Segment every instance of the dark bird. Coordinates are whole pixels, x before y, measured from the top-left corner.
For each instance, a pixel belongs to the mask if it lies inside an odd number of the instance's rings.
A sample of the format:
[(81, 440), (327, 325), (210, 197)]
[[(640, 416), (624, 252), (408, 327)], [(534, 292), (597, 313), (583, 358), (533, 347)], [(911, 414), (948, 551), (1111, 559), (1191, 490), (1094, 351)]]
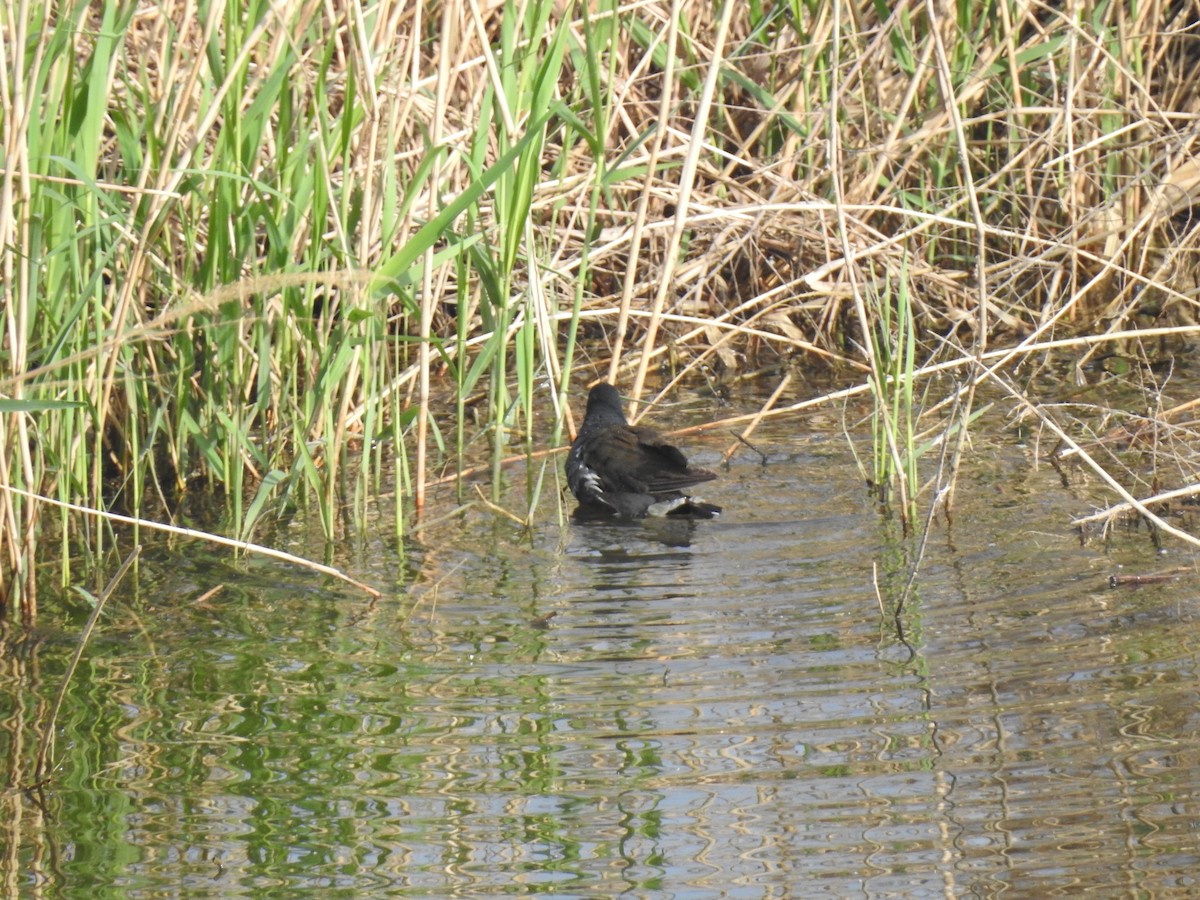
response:
[(685, 455), (650, 427), (629, 425), (623, 411), (620, 395), (614, 386), (602, 382), (593, 388), (588, 397), (586, 415), (566, 462), (568, 484), (581, 505), (580, 513), (636, 518), (659, 516), (713, 518), (721, 512), (721, 507), (691, 497), (684, 491), (693, 486), (716, 478), (716, 473), (688, 465)]

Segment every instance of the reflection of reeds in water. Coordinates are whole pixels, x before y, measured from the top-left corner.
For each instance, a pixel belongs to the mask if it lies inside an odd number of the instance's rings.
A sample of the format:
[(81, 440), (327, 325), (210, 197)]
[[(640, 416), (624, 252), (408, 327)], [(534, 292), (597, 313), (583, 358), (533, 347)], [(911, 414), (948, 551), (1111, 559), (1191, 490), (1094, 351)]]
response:
[[(703, 4), (599, 4), (504, 3), (485, 12), (460, 3), (379, 9), (360, 19), (335, 7), (205, 7), (184, 22), (166, 12), (79, 4), (52, 18), (37, 3), (18, 7), (5, 27), (21, 51), (4, 59), (6, 146), (1, 182), (0, 553), (6, 601), (35, 616), (35, 558), (45, 507), (25, 493), (167, 520), (189, 494), (212, 490), (229, 508), (222, 532), (246, 542), (281, 512), (311, 511), (332, 542), (353, 531), (395, 463), (397, 533), (411, 530), (431, 481), (482, 462), (490, 473), (489, 503), (501, 505), (505, 460), (569, 438), (568, 387), (605, 369), (638, 393), (645, 382), (775, 371), (789, 361), (861, 373), (860, 347), (882, 320), (859, 315), (849, 273), (856, 268), (895, 272), (906, 259), (910, 333), (959, 337), (976, 358), (930, 363), (967, 370), (1004, 345), (1014, 361), (1036, 354), (1066, 326), (1125, 341), (1136, 327), (1176, 340), (1193, 337), (1195, 146), (1190, 38), (1199, 0), (1175, 4), (1161, 22), (1123, 15), (1120, 4), (1084, 3), (1076, 17), (1027, 8), (921, 5), (898, 16), (875, 4)], [(884, 426), (870, 479), (882, 485), (912, 462), (895, 406), (929, 368), (895, 381), (885, 370), (899, 358), (867, 356)], [(521, 522), (558, 486), (555, 464), (530, 468)], [(63, 553), (100, 551), (98, 536)]]

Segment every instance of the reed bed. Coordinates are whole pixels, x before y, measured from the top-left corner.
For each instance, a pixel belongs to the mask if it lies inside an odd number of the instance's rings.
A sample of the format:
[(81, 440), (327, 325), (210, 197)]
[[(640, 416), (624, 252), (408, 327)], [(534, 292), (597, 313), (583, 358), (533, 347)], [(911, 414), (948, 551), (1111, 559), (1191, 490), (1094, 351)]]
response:
[[(101, 0), (0, 9), (0, 114), (5, 122), (0, 217), (4, 341), (0, 350), (0, 561), (5, 605), (30, 622), (37, 613), (37, 562), (56, 549), (64, 582), (74, 559), (105, 556), (115, 538), (75, 508), (167, 521), (198, 492), (221, 498), (225, 537), (247, 546), (267, 518), (301, 506), (319, 517), (329, 540), (342, 539), (395, 466), (398, 534), (426, 504), (429, 484), (486, 456), (497, 505), (504, 459), (559, 445), (572, 433), (567, 392), (595, 376), (616, 377), (629, 392), (814, 367), (873, 389), (881, 415), (871, 479), (893, 481), (911, 510), (921, 380), (935, 372), (956, 371), (954, 398), (935, 427), (956, 447), (930, 496), (947, 497), (974, 408), (974, 385), (1000, 379), (1038, 421), (1056, 423), (1056, 411), (1029, 397), (1019, 375), (1068, 354), (1081, 380), (1101, 356), (1153, 362), (1195, 338), (1197, 224), (1191, 213), (1200, 189), (1195, 69), (1200, 57), (1200, 2), (1074, 4), (874, 2), (472, 2), (345, 4), (298, 1), (145, 5)], [(530, 465), (529, 518), (558, 463)]]

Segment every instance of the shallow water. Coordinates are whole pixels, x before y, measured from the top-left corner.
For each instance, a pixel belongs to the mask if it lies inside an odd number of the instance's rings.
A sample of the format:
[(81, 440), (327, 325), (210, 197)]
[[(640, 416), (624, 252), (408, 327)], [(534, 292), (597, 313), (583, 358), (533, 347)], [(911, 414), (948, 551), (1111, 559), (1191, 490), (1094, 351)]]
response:
[[(768, 461), (743, 452), (705, 495), (727, 508), (713, 523), (557, 525), (550, 510), (532, 533), (480, 509), (422, 531), (401, 560), (385, 525), (335, 563), (390, 592), (374, 605), (341, 586), (266, 560), (237, 561), (193, 547), (153, 548), (90, 642), (58, 722), (55, 778), (38, 796), (7, 790), (0, 866), (10, 893), (323, 897), (484, 895), (742, 897), (1078, 896), (1188, 897), (1200, 892), (1200, 608), (1194, 575), (1134, 590), (1110, 589), (1107, 576), (1193, 563), (1178, 545), (1159, 557), (1143, 531), (1119, 531), (1109, 546), (1081, 545), (1068, 520), (1090, 508), (1013, 436), (978, 442), (960, 486), (954, 522), (936, 524), (897, 635), (894, 604), (915, 548), (869, 503), (843, 437), (804, 437), (776, 424), (755, 436)], [(87, 606), (69, 599), (71, 614), (31, 640), (6, 644), (0, 679), (8, 785), (22, 784)], [(685, 443), (700, 464), (715, 465), (727, 437), (691, 436)], [(306, 528), (294, 523), (291, 550), (304, 552)], [(217, 583), (225, 590), (203, 603), (196, 599)]]

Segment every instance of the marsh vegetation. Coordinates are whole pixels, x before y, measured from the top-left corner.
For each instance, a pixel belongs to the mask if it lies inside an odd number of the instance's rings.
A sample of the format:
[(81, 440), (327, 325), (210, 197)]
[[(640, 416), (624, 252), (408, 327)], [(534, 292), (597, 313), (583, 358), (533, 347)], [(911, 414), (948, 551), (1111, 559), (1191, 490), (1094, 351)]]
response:
[[(561, 490), (561, 458), (537, 454), (564, 445), (574, 429), (569, 399), (600, 376), (636, 397), (669, 395), (684, 381), (718, 395), (736, 380), (828, 376), (874, 395), (875, 459), (862, 461), (865, 479), (910, 522), (948, 504), (985, 381), (1009, 398), (989, 410), (1047, 435), (1110, 482), (1114, 499), (1188, 540), (1150, 508), (1155, 492), (1195, 483), (1195, 436), (1187, 398), (1170, 398), (1170, 361), (1196, 337), (1198, 3), (1012, 3), (666, 2), (337, 3), (144, 4), (112, 1), (5, 6), (0, 102), (5, 131), (0, 193), (3, 340), (0, 361), (0, 551), (5, 607), (32, 623), (40, 576), (69, 581), (78, 559), (115, 567), (112, 513), (155, 524), (187, 519), (190, 502), (216, 500), (222, 537), (251, 543), (269, 518), (299, 507), (318, 517), (330, 542), (352, 535), (372, 494), (394, 488), (397, 536), (413, 528), (435, 482), (482, 470), (496, 486), (509, 459), (531, 459), (528, 508), (503, 511), (527, 523), (545, 490)], [(1132, 380), (1145, 390), (1139, 409), (1056, 404), (1078, 385), (1109, 378)], [(501, 496), (462, 489), (459, 500), (494, 516)], [(915, 456), (934, 450), (939, 464), (919, 482)], [(763, 410), (765, 415), (797, 415), (796, 403)], [(1148, 439), (1151, 455), (1121, 451)]]

